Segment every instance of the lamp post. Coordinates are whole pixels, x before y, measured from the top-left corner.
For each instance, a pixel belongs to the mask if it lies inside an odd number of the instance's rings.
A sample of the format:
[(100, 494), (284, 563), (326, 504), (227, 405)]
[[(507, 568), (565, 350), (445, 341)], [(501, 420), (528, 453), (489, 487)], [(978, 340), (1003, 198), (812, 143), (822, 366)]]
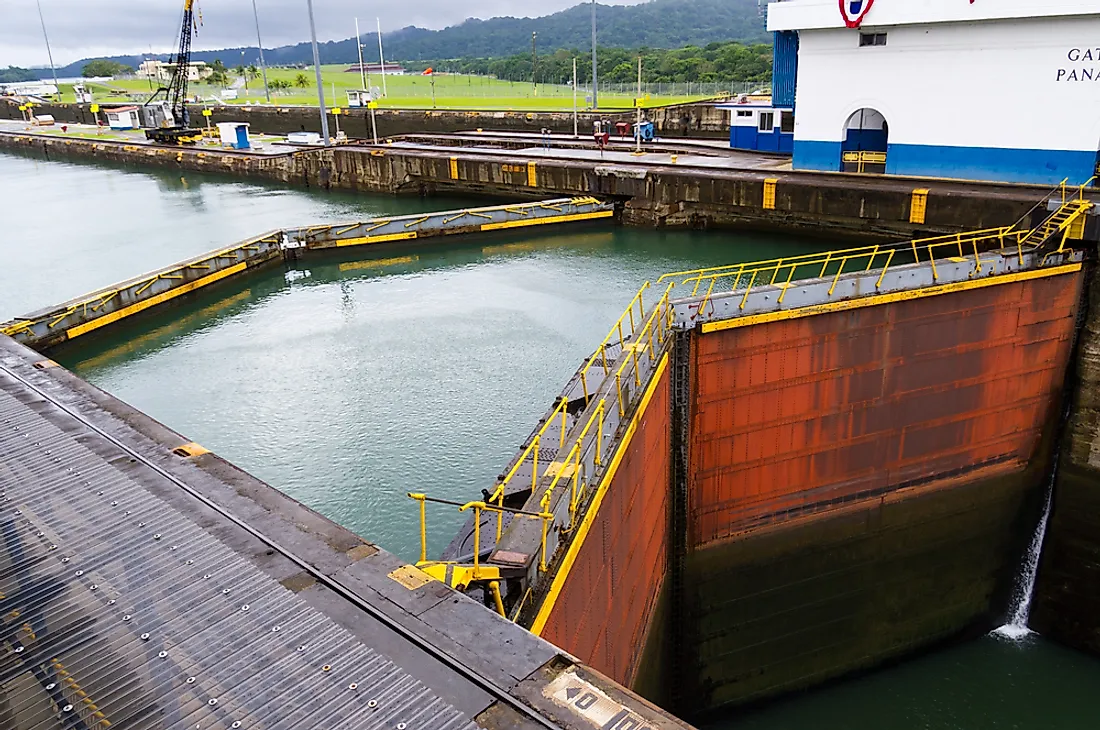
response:
[(260, 65), (263, 79), (266, 100), (270, 103), (271, 97), (267, 79), (266, 68), (263, 52), (257, 6), (257, 0), (253, 0), (254, 17), (255, 21), (258, 45)]
[(596, 9), (596, 0), (592, 0), (591, 8), (592, 46), (592, 107), (594, 111), (598, 108), (598, 87), (597, 64), (597, 44)]
[(387, 96), (388, 94), (386, 82), (386, 75), (384, 57), (383, 52), (382, 33), (380, 25), (380, 18), (376, 17), (376, 21), (378, 37), (380, 64), (380, 71), (382, 75), (383, 96)]
[(356, 40), (361, 78), (362, 89), (368, 91), (369, 91), (366, 78), (359, 27), (357, 17), (355, 18)]
[(573, 114), (574, 138), (579, 138), (578, 110), (577, 105), (577, 60), (575, 56), (573, 59)]
[(532, 79), (534, 95), (537, 96), (537, 44), (536, 46), (537, 38), (537, 32), (532, 32), (532, 56), (533, 60), (532, 75)]
[(330, 146), (329, 132), (322, 76), (320, 67), (319, 52), (317, 41), (312, 0), (307, 0), (311, 34), (312, 50), (318, 95), (321, 125), (324, 145)]
[(41, 0), (37, 0), (37, 6), (46, 46), (52, 74), (54, 82), (58, 95), (60, 96), (60, 89), (55, 66), (52, 57), (52, 53), (45, 24), (41, 6)]

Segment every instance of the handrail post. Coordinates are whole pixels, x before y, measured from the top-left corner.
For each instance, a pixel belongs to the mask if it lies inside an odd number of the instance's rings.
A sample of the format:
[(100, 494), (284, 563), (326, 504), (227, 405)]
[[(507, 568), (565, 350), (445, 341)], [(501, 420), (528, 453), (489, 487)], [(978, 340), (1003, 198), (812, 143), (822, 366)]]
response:
[(479, 567), (480, 541), (480, 524), (481, 510), (480, 506), (476, 505), (474, 507), (474, 522), (475, 540), (473, 560), (474, 564), (474, 570), (475, 576), (477, 576)]
[(542, 521), (541, 538), (541, 544), (539, 568), (540, 572), (546, 572), (548, 566), (546, 561), (547, 547), (547, 537), (549, 521), (553, 519), (553, 515), (549, 511), (549, 505), (550, 495), (546, 494), (540, 503), (543, 511), (540, 517)]
[(426, 495), (422, 493), (408, 493), (408, 496), (419, 503), (420, 528), (421, 538), (420, 563), (426, 562), (427, 558), (426, 529)]
[(622, 397), (621, 378), (621, 369), (615, 374), (616, 382), (616, 387), (618, 399), (618, 404), (621, 417), (625, 416), (625, 410)]
[(539, 468), (539, 452), (541, 437), (540, 435), (536, 435), (534, 440), (532, 474), (532, 492), (534, 491), (537, 483)]
[(559, 449), (564, 447), (566, 438), (567, 416), (568, 412), (567, 401), (563, 399), (561, 414), (561, 428)]
[(603, 439), (604, 421), (606, 406), (606, 400), (601, 400), (597, 409), (598, 419), (597, 448), (595, 456), (595, 462), (596, 466), (602, 466), (602, 461)]

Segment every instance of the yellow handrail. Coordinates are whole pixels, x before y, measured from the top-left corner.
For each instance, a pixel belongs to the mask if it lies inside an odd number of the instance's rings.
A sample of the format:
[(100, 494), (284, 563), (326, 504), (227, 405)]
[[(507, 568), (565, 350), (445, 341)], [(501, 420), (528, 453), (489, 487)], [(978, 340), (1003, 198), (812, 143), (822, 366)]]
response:
[[(651, 283), (647, 280), (639, 290), (623, 313), (612, 327), (608, 334), (596, 349), (580, 372), (583, 393), (586, 400), (591, 396), (588, 386), (588, 374), (597, 360), (602, 364), (605, 376), (610, 374), (610, 368), (607, 363), (607, 348), (615, 344), (622, 346), (624, 342), (634, 335), (636, 330), (634, 312), (635, 304), (639, 309), (638, 319), (642, 318), (645, 312), (643, 298), (644, 293), (650, 288)], [(629, 322), (630, 334), (624, 334), (623, 325)]]

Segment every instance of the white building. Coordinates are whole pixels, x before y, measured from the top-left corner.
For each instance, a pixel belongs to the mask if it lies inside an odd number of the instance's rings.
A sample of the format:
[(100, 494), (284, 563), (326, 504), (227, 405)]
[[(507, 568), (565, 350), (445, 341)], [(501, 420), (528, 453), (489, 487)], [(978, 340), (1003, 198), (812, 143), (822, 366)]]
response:
[(793, 162), (796, 169), (841, 170), (845, 152), (852, 161), (862, 152), (879, 161), (885, 152), (885, 172), (897, 174), (1055, 184), (1066, 178), (1079, 185), (1096, 174), (1100, 147), (1100, 0), (838, 0), (812, 0), (783, 0), (769, 4), (768, 29), (776, 32), (776, 104), (795, 102)]
[[(159, 81), (165, 82), (170, 81), (175, 71), (176, 64), (165, 63), (158, 60), (145, 60), (140, 65), (135, 75), (141, 78), (148, 78)], [(195, 82), (207, 79), (214, 71), (204, 61), (189, 62), (188, 69), (188, 81)]]

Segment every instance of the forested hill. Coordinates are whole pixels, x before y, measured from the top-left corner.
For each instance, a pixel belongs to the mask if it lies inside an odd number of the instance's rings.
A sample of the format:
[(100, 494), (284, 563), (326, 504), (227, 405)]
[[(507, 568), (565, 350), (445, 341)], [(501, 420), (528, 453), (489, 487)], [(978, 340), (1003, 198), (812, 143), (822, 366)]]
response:
[[(435, 61), (464, 58), (499, 58), (531, 52), (531, 32), (537, 32), (539, 54), (550, 54), (559, 49), (590, 47), (591, 6), (584, 3), (567, 10), (539, 18), (495, 18), (488, 20), (470, 19), (460, 24), (437, 31), (411, 27), (383, 34), (387, 61)], [(759, 12), (758, 0), (653, 0), (634, 6), (596, 6), (600, 46), (626, 48), (677, 48), (690, 45), (703, 46), (718, 41), (766, 42), (770, 40)], [(312, 62), (311, 49), (307, 43), (265, 51), (265, 60), (272, 65), (308, 64)], [(320, 44), (321, 63), (353, 63), (358, 59), (354, 39)], [(243, 49), (249, 59), (257, 53), (255, 47), (194, 52), (194, 60), (212, 61), (220, 57), (227, 65), (236, 65)], [(88, 58), (59, 70), (60, 76), (78, 76)], [(110, 58), (134, 67), (141, 61), (141, 56)]]

